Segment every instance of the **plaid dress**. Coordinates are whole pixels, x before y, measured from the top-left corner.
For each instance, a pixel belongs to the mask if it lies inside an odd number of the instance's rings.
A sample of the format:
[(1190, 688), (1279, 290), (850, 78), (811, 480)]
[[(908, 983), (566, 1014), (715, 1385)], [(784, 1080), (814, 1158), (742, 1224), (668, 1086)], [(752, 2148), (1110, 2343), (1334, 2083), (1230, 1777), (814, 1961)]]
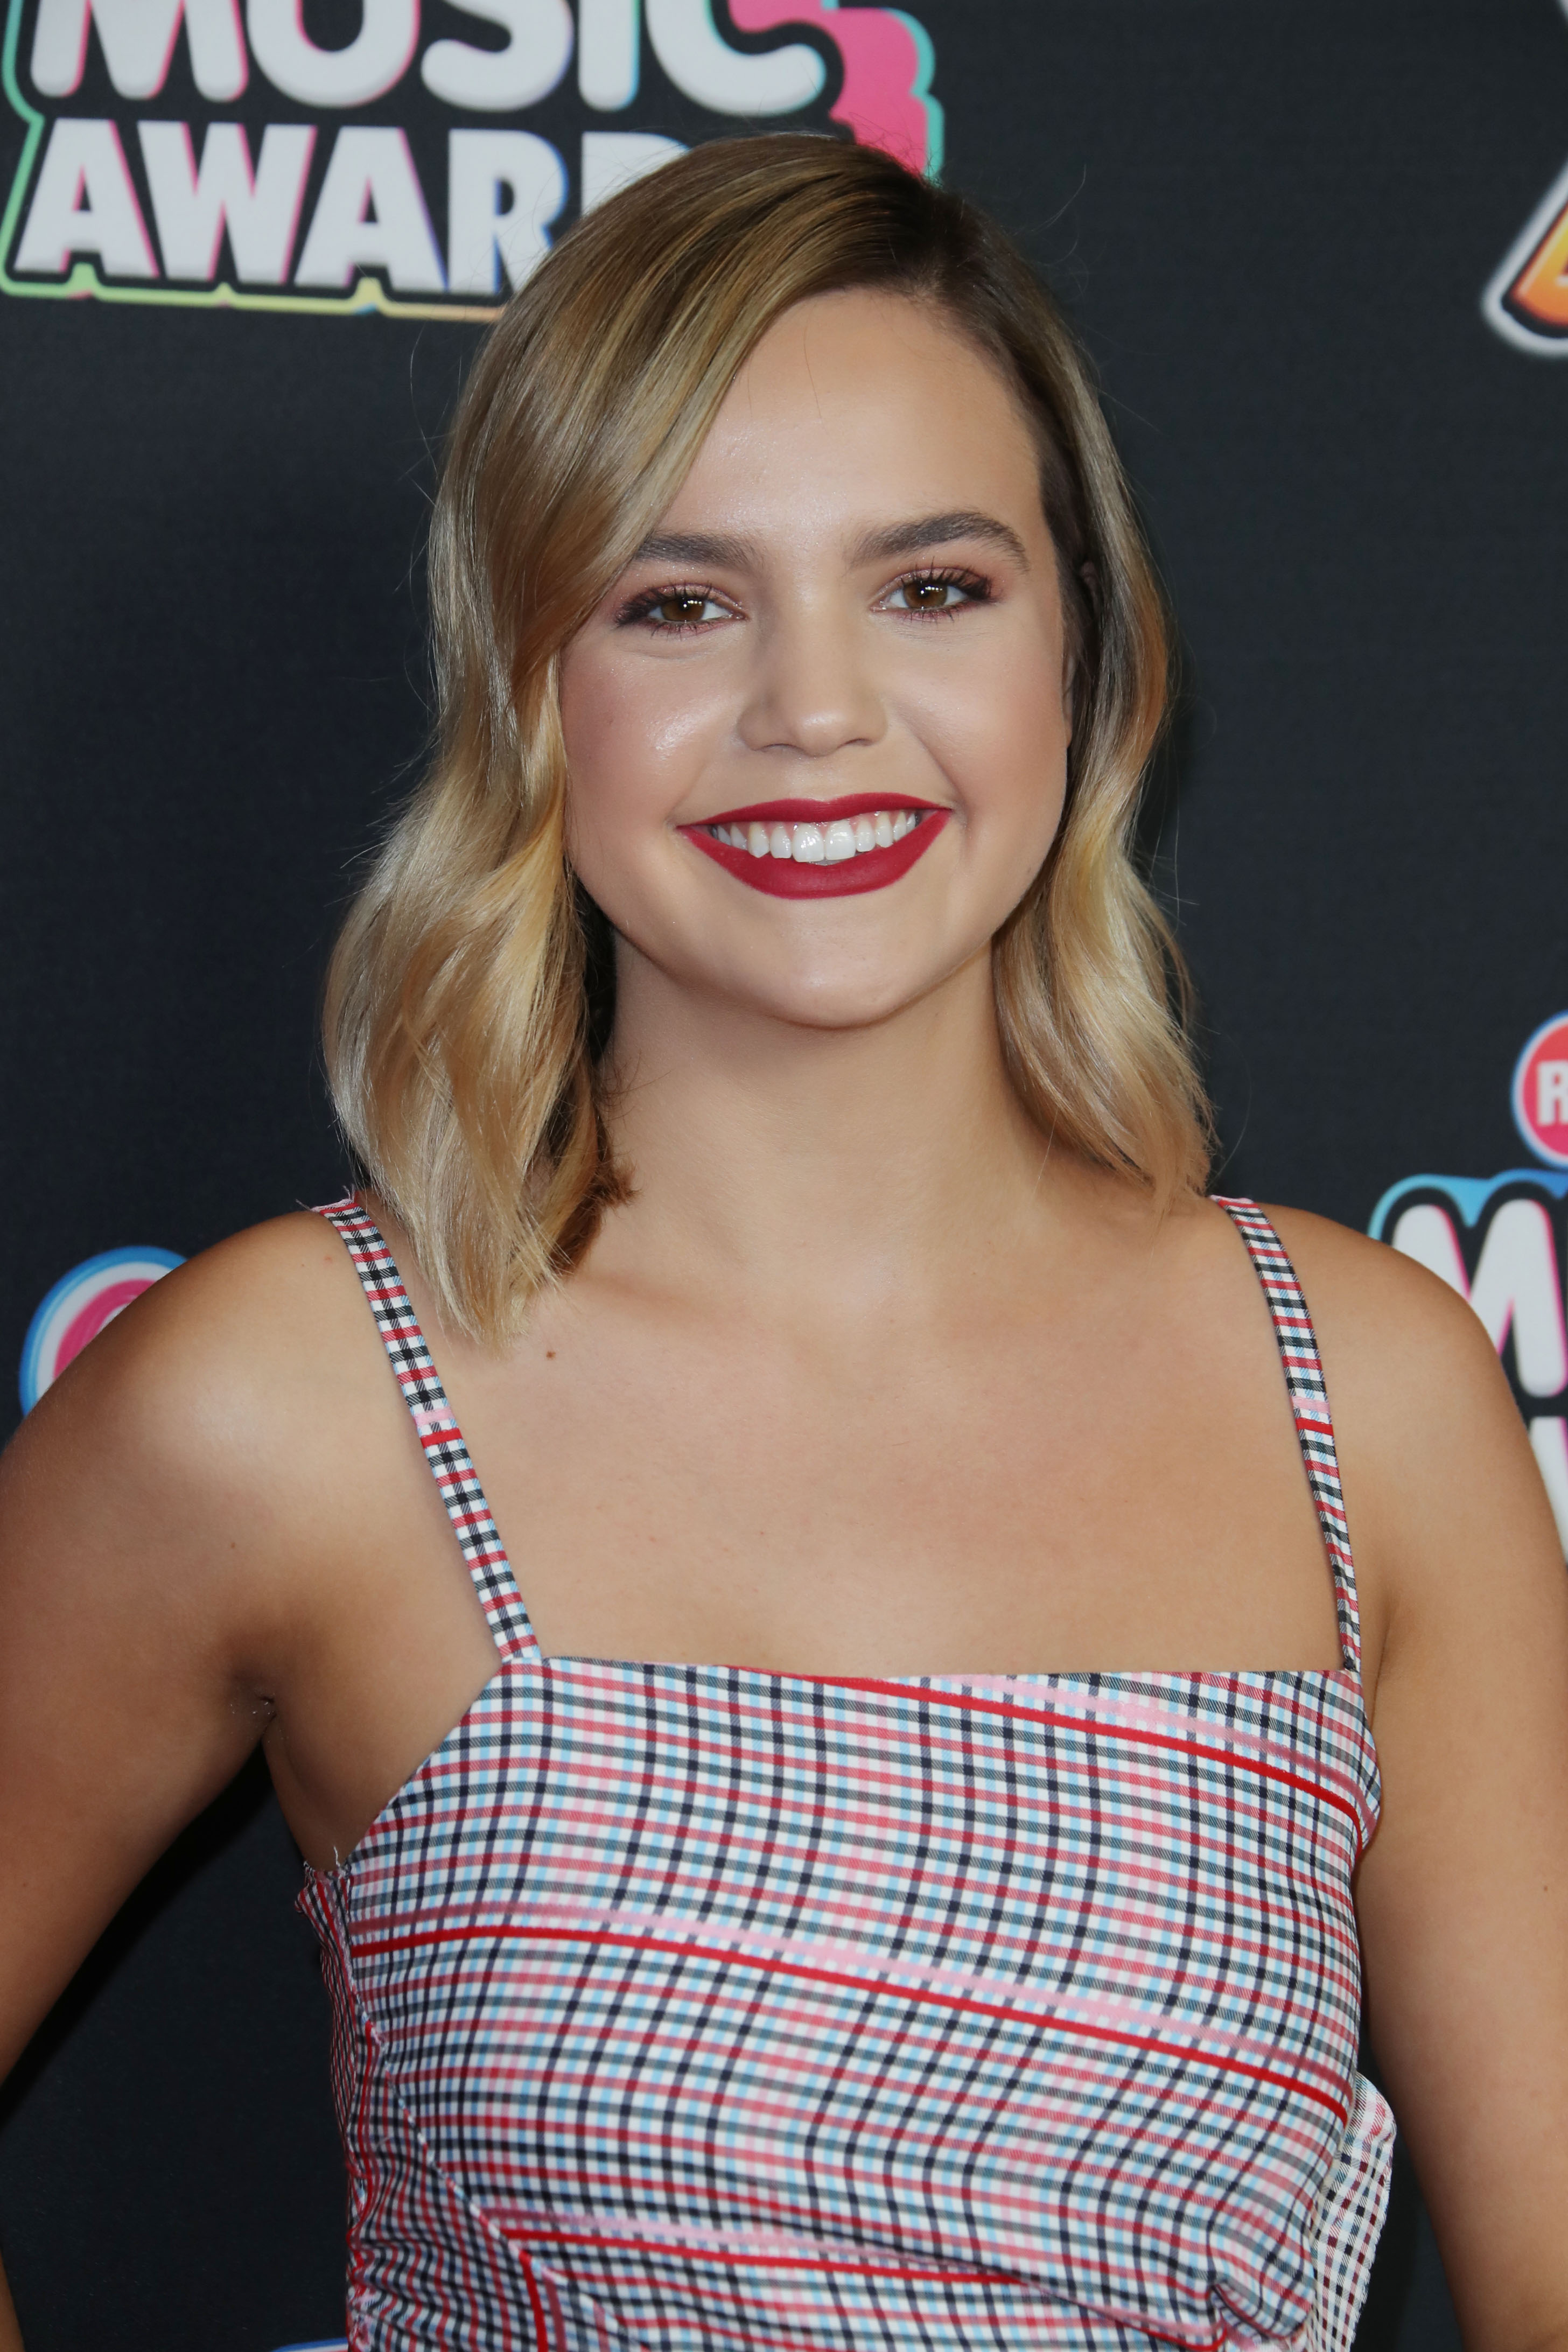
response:
[(1362, 1699), (1355, 1587), (1323, 1381), (1306, 1307), (1274, 1230), (1251, 1203), (1226, 1202), (1267, 1292), (1338, 1599), (1340, 1671), (826, 1677), (542, 1654), (454, 1417), (383, 1237), (352, 1199), (324, 1212), (349, 1247), (496, 1639), (495, 1676), (337, 1870), (310, 1873), (300, 1905), (321, 1933), (334, 2009), (334, 2084), (351, 2182), (349, 2327), (353, 2351), (728, 2352), (1013, 2352), (1264, 2344), (1348, 2352), (1386, 2199), (1394, 2127), (1385, 2105), (1356, 2072), (1361, 1984), (1352, 1875), (1378, 1818), (1377, 1763)]

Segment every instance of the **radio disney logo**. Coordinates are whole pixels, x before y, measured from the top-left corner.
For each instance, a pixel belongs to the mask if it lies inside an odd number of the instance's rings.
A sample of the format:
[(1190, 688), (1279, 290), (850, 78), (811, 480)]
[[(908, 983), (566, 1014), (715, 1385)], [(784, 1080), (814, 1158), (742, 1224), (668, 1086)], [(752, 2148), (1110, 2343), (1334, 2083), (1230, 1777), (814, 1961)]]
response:
[[(1509, 252), (1483, 296), (1483, 314), (1495, 331), (1517, 348), (1542, 356), (1568, 357), (1568, 170), (1566, 166), (1548, 191)], [(1566, 13), (1568, 0), (1561, 0)]]
[(19, 1383), (21, 1407), (25, 1415), (75, 1357), (132, 1300), (183, 1261), (178, 1255), (162, 1249), (125, 1247), (109, 1251), (79, 1264), (53, 1286), (32, 1318), (23, 1345)]
[(1553, 1017), (1533, 1034), (1518, 1059), (1512, 1081), (1512, 1109), (1522, 1139), (1548, 1165), (1508, 1171), (1491, 1179), (1425, 1175), (1408, 1178), (1384, 1194), (1371, 1221), (1370, 1233), (1422, 1263), (1470, 1301), (1500, 1353), (1548, 1491), (1564, 1548), (1568, 1553), (1568, 1338), (1564, 1317), (1564, 1275), (1568, 1270), (1568, 1013)]
[(26, 296), (279, 310), (489, 319), (570, 218), (689, 144), (762, 124), (846, 132), (933, 175), (942, 164), (942, 112), (930, 91), (934, 53), (923, 27), (905, 10), (824, 0), (6, 0), (4, 89), (26, 131), (0, 228), (0, 291)]

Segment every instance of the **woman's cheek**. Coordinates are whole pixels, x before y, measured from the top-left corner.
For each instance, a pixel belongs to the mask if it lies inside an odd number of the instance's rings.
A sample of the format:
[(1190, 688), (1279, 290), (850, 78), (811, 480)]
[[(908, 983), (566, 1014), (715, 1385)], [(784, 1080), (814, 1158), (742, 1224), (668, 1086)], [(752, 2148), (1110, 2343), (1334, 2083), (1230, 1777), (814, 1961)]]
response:
[(1058, 684), (1043, 672), (1031, 693), (1026, 673), (988, 668), (929, 703), (917, 720), (929, 754), (946, 779), (966, 824), (988, 830), (995, 825), (1018, 837), (1020, 846), (1050, 844), (1064, 797), (1068, 729)]
[(716, 743), (726, 735), (730, 717), (721, 689), (689, 665), (660, 659), (620, 662), (612, 659), (584, 664), (563, 677), (563, 729), (573, 781), (583, 804), (662, 823), (679, 807), (698, 783)]
[(584, 662), (563, 677), (562, 717), (569, 781), (566, 808), (567, 853), (591, 889), (601, 884), (605, 859), (613, 856), (616, 839), (624, 826), (626, 812), (620, 804), (626, 782), (643, 771), (632, 723), (610, 666)]
[(639, 697), (606, 665), (580, 674), (563, 695), (563, 724), (570, 782), (567, 817), (568, 849), (580, 868), (615, 855), (617, 842), (643, 818), (653, 817), (655, 810), (645, 806), (655, 765), (648, 739), (647, 714)]
[(661, 694), (650, 698), (643, 715), (643, 738), (650, 768), (658, 770), (667, 796), (672, 789), (677, 796), (668, 803), (673, 809), (700, 781), (706, 767), (732, 732), (735, 715), (731, 698), (720, 680), (689, 670), (678, 677), (670, 665), (671, 675)]

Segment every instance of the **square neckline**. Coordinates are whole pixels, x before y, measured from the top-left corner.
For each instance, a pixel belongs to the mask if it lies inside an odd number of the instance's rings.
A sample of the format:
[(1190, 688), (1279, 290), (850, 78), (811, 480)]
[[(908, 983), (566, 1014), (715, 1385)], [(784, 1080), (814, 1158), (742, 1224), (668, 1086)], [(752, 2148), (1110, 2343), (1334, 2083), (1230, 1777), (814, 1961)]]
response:
[(629, 1659), (544, 1651), (534, 1631), (509, 1556), (390, 1248), (353, 1191), (318, 1210), (348, 1250), (472, 1580), (497, 1651), (497, 1667), (457, 1721), (388, 1799), (342, 1861), (311, 1875), (330, 1883), (347, 1874), (414, 1785), (433, 1769), (504, 1678), (515, 1671), (581, 1670), (642, 1676), (731, 1676), (803, 1689), (876, 1689), (911, 1699), (1001, 1683), (1023, 1689), (1081, 1690), (1131, 1683), (1192, 1690), (1213, 1685), (1347, 1685), (1353, 1698), (1360, 1733), (1375, 1762), (1375, 1749), (1360, 1664), (1359, 1610), (1326, 1390), (1306, 1301), (1279, 1237), (1254, 1202), (1212, 1195), (1237, 1229), (1269, 1308), (1300, 1451), (1334, 1594), (1342, 1657), (1339, 1666), (1047, 1669), (1018, 1674), (942, 1672), (868, 1676), (819, 1675), (721, 1662)]
[[(545, 1661), (510, 1557), (389, 1245), (355, 1192), (314, 1211), (336, 1230), (348, 1251), (501, 1656), (519, 1651)], [(1229, 1216), (1248, 1255), (1269, 1312), (1300, 1454), (1334, 1594), (1341, 1661), (1335, 1668), (1103, 1668), (1041, 1671), (1054, 1677), (1158, 1673), (1190, 1678), (1194, 1673), (1224, 1678), (1239, 1674), (1350, 1675), (1363, 1689), (1358, 1594), (1326, 1386), (1307, 1302), (1287, 1253), (1272, 1223), (1250, 1199), (1215, 1194), (1209, 1198)], [(563, 1662), (575, 1655), (589, 1663), (728, 1671), (723, 1662), (586, 1659), (585, 1654), (559, 1653)], [(890, 1680), (963, 1681), (963, 1674), (944, 1671)], [(808, 1674), (794, 1679), (828, 1683), (843, 1677)]]
[[(731, 1677), (811, 1690), (838, 1686), (866, 1692), (868, 1687), (918, 1702), (926, 1696), (967, 1696), (980, 1682), (1079, 1690), (1089, 1685), (1111, 1684), (1180, 1686), (1187, 1690), (1213, 1684), (1254, 1687), (1287, 1682), (1301, 1685), (1342, 1686), (1354, 1709), (1357, 1731), (1375, 1774), (1377, 1749), (1360, 1676), (1352, 1668), (1130, 1669), (1045, 1672), (1017, 1675), (826, 1676), (731, 1664), (706, 1664), (544, 1653), (535, 1641), (534, 1654), (499, 1652), (496, 1668), (455, 1723), (403, 1780), (341, 1859), (326, 1869), (305, 1861), (309, 1880), (328, 1885), (345, 1883), (374, 1842), (390, 1828), (411, 1791), (439, 1765), (449, 1748), (464, 1747), (473, 1723), (503, 1683), (514, 1675), (577, 1668), (628, 1676)], [(1005, 1695), (978, 1694), (1005, 1707)], [(951, 1695), (936, 1687), (942, 1683), (964, 1686)]]

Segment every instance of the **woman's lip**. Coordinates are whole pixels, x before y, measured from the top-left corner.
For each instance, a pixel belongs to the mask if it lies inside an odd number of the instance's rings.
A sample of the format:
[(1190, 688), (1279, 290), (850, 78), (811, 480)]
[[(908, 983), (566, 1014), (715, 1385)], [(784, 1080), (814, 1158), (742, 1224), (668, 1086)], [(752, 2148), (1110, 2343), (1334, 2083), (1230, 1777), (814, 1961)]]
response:
[[(796, 898), (857, 895), (885, 887), (907, 872), (943, 830), (949, 810), (935, 810), (888, 848), (878, 848), (836, 863), (806, 864), (767, 856), (759, 857), (715, 838), (704, 824), (680, 827), (687, 839), (737, 879), (767, 895)], [(842, 804), (783, 803), (769, 805), (783, 810), (805, 805), (826, 812)], [(865, 803), (865, 809), (931, 804), (889, 802), (885, 799)], [(743, 812), (732, 817), (710, 822), (741, 822)]]
[[(909, 795), (860, 793), (823, 800), (802, 798), (782, 799), (721, 811), (696, 822), (703, 825), (751, 823), (826, 823), (887, 810), (934, 811), (940, 806)], [(695, 830), (690, 824), (681, 830)]]

